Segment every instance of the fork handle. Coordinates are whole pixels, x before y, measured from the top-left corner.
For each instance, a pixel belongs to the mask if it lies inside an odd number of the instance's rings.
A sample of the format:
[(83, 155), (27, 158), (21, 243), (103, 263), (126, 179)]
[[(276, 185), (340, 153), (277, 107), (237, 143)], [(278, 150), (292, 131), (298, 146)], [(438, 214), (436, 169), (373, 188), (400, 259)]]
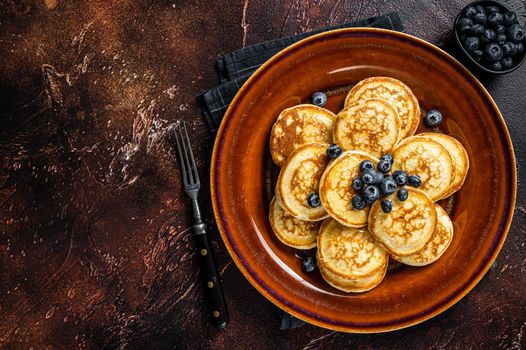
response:
[(193, 226), (199, 259), (201, 276), (203, 284), (205, 300), (207, 305), (207, 310), (212, 323), (217, 329), (224, 329), (229, 321), (229, 318), (223, 293), (220, 277), (214, 259), (207, 232), (207, 227), (205, 223), (200, 223)]

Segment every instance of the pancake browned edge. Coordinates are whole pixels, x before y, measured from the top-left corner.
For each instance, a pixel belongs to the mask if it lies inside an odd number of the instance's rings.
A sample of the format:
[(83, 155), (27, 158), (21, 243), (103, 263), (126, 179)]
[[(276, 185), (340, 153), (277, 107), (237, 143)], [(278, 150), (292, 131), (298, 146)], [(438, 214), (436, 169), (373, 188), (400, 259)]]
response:
[(325, 219), (328, 215), (324, 207), (321, 205), (315, 208), (309, 206), (307, 199), (310, 194), (314, 192), (319, 193), (319, 181), (329, 161), (326, 152), (329, 144), (307, 144), (299, 147), (290, 155), (281, 170), (276, 185), (276, 194), (280, 201), (281, 206), (292, 216), (300, 220), (313, 221), (317, 221)]
[(455, 175), (455, 165), (448, 151), (439, 143), (428, 138), (412, 136), (399, 143), (393, 152), (394, 162), (391, 171), (404, 170), (410, 175), (419, 175), (422, 181), (420, 189), (427, 193), (434, 201), (439, 200), (450, 191), (451, 185)]
[(345, 106), (348, 106), (355, 102), (363, 101), (372, 98), (380, 98), (392, 104), (396, 109), (401, 121), (401, 129), (398, 140), (401, 140), (414, 134), (420, 121), (420, 116), (421, 112), (417, 98), (409, 87), (399, 80), (388, 77), (371, 77), (358, 82), (349, 92), (345, 100)]
[(384, 268), (380, 270), (373, 275), (362, 279), (354, 280), (347, 280), (340, 277), (325, 269), (323, 265), (319, 266), (320, 273), (325, 281), (330, 285), (335, 288), (342, 291), (349, 293), (360, 293), (369, 291), (374, 288), (378, 286), (383, 280), (386, 274), (387, 270), (387, 263)]
[(402, 256), (407, 256), (415, 253), (424, 248), (431, 238), (435, 230), (437, 222), (437, 214), (434, 203), (426, 193), (417, 189), (407, 187), (408, 193), (408, 198), (404, 201), (398, 200), (396, 193), (387, 196), (386, 199), (392, 201), (392, 211), (389, 213), (384, 213), (381, 207), (380, 201), (375, 201), (371, 207), (368, 220), (368, 230), (377, 241), (382, 244), (387, 251), (393, 255)]
[(349, 227), (362, 227), (367, 225), (367, 221), (370, 205), (361, 210), (353, 209), (351, 201), (353, 196), (357, 193), (352, 187), (352, 180), (360, 175), (359, 166), (360, 162), (366, 159), (378, 163), (378, 159), (367, 154), (361, 151), (345, 151), (336, 159), (331, 162), (323, 174), (320, 183), (319, 193), (322, 204), (330, 216), (342, 224)]
[(396, 110), (392, 105), (381, 99), (370, 99), (362, 102), (351, 104), (338, 113), (336, 121), (333, 128), (333, 138), (335, 143), (339, 145), (345, 150), (359, 150), (364, 151), (376, 157), (380, 157), (384, 154), (391, 152), (398, 140), (400, 127), (400, 119)]
[(271, 202), (269, 212), (269, 220), (272, 228), (277, 238), (286, 245), (298, 249), (310, 249), (315, 247), (317, 243), (317, 237), (322, 221), (315, 222), (303, 221), (290, 216), (280, 205), (276, 197), (274, 197)]
[(292, 152), (301, 145), (312, 143), (331, 143), (333, 124), (336, 118), (335, 114), (328, 110), (311, 104), (302, 104), (285, 109), (281, 112), (273, 126), (270, 137), (269, 145), (272, 158), (275, 164), (281, 167)]
[(453, 137), (448, 135), (430, 132), (425, 132), (414, 136), (430, 139), (439, 143), (447, 150), (451, 157), (455, 167), (455, 176), (451, 183), (450, 190), (440, 198), (447, 198), (460, 189), (464, 183), (466, 177), (469, 169), (469, 159), (467, 151), (459, 141)]
[(431, 264), (440, 258), (450, 245), (453, 237), (453, 224), (447, 213), (438, 204), (434, 204), (437, 212), (437, 226), (429, 242), (425, 246), (425, 247), (412, 255), (400, 257), (393, 255), (393, 259), (405, 264), (413, 266), (423, 266)]
[(361, 162), (364, 160), (369, 160), (373, 161), (373, 163), (377, 164), (380, 160), (376, 157), (373, 156), (366, 152), (359, 150), (353, 150), (349, 151), (346, 151)]
[(331, 285), (336, 288), (348, 292), (363, 292), (372, 289), (380, 283), (385, 275), (388, 263), (388, 254), (381, 246), (377, 245), (369, 233), (364, 229), (351, 228), (343, 226), (333, 219), (328, 219), (322, 224), (318, 237), (318, 246), (317, 255), (318, 265), (323, 278)]

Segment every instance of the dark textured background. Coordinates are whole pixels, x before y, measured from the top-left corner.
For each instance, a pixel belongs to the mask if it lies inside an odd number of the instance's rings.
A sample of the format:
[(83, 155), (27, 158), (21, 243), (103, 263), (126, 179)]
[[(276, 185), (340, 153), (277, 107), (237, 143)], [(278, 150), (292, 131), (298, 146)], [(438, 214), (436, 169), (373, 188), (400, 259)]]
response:
[[(0, 0), (0, 347), (10, 349), (71, 349), (76, 348), (137, 349), (303, 349), (327, 348), (386, 349), (522, 349), (526, 348), (526, 190), (520, 185), (526, 170), (526, 65), (506, 77), (481, 78), (502, 110), (512, 136), (518, 161), (519, 181), (518, 202), (510, 234), (495, 264), (478, 286), (454, 307), (424, 324), (392, 333), (373, 335), (352, 335), (333, 332), (308, 325), (296, 330), (279, 331), (276, 309), (253, 289), (233, 264), (215, 231), (213, 235), (231, 318), (227, 331), (219, 332), (210, 327), (204, 311), (190, 232), (189, 207), (184, 198), (172, 147), (165, 134), (179, 120), (189, 121), (193, 133), (203, 139), (197, 151), (205, 180), (211, 142), (194, 100), (195, 94), (217, 84), (213, 64), (218, 55), (245, 45), (394, 10), (399, 12), (409, 33), (446, 47), (454, 15), (469, 1), (356, 0), (280, 1), (274, 0), (216, 1)], [(518, 12), (522, 22), (526, 19), (525, 1), (503, 1)], [(205, 211), (209, 220), (213, 216), (208, 204)]]

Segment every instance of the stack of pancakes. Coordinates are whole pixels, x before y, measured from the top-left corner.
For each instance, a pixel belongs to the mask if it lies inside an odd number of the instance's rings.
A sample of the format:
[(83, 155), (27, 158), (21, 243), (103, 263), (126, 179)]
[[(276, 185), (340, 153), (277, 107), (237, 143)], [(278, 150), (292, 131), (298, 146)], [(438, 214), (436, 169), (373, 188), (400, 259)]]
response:
[[(273, 230), (280, 242), (297, 249), (311, 249), (317, 247), (318, 267), (323, 278), (333, 287), (348, 292), (364, 292), (376, 287), (385, 277), (390, 257), (398, 262), (413, 266), (424, 266), (436, 261), (446, 250), (453, 238), (453, 225), (447, 213), (435, 202), (450, 196), (462, 187), (469, 168), (468, 155), (462, 144), (451, 136), (434, 132), (426, 132), (413, 136), (422, 117), (417, 98), (408, 86), (396, 79), (384, 77), (373, 77), (361, 81), (352, 88), (345, 99), (345, 108), (336, 115), (321, 107), (305, 104), (285, 109), (277, 118), (270, 135), (270, 150), (274, 163), (281, 168), (276, 187), (276, 194), (270, 205), (269, 219)], [(361, 210), (354, 209), (350, 201), (356, 192), (352, 187), (352, 180), (360, 175), (359, 166), (363, 160), (370, 160), (377, 165), (379, 157), (390, 152), (394, 157), (392, 171), (399, 170), (422, 177), (422, 186), (418, 189), (408, 187), (409, 197), (404, 201), (399, 201), (395, 193), (387, 197), (393, 204), (391, 213), (383, 213), (379, 200)], [(332, 161), (327, 155), (327, 149), (334, 142), (345, 152)], [(312, 208), (306, 199), (312, 193), (318, 193), (322, 204)]]

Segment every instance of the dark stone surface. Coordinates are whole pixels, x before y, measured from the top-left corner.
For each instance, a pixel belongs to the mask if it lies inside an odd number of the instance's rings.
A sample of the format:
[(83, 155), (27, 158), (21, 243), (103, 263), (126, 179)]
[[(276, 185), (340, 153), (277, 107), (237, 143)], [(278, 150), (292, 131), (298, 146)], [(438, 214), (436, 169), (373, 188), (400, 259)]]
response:
[[(198, 92), (217, 84), (213, 63), (219, 54), (256, 42), (394, 10), (399, 11), (408, 32), (444, 47), (455, 15), (467, 1), (422, 1), (402, 0), (380, 1), (279, 1), (257, 0), (234, 1), (38, 0), (0, 0), (0, 299), (0, 347), (10, 349), (70, 349), (74, 348), (137, 349), (293, 349), (297, 348), (412, 349), (524, 349), (526, 345), (526, 190), (520, 185), (526, 172), (525, 65), (508, 76), (481, 78), (502, 110), (512, 136), (518, 161), (519, 181), (518, 201), (512, 228), (496, 263), (475, 289), (454, 307), (428, 322), (398, 332), (374, 335), (355, 335), (332, 332), (309, 325), (289, 331), (280, 331), (277, 310), (247, 282), (234, 266), (216, 232), (212, 235), (232, 320), (223, 333), (211, 328), (205, 315), (190, 232), (189, 206), (183, 195), (172, 147), (166, 136), (172, 124), (184, 119), (190, 123), (193, 134), (203, 139), (197, 150), (203, 179), (207, 179), (210, 139), (193, 98)], [(526, 10), (523, 0), (504, 1), (526, 21)], [(205, 211), (210, 220), (213, 214), (208, 204)]]

